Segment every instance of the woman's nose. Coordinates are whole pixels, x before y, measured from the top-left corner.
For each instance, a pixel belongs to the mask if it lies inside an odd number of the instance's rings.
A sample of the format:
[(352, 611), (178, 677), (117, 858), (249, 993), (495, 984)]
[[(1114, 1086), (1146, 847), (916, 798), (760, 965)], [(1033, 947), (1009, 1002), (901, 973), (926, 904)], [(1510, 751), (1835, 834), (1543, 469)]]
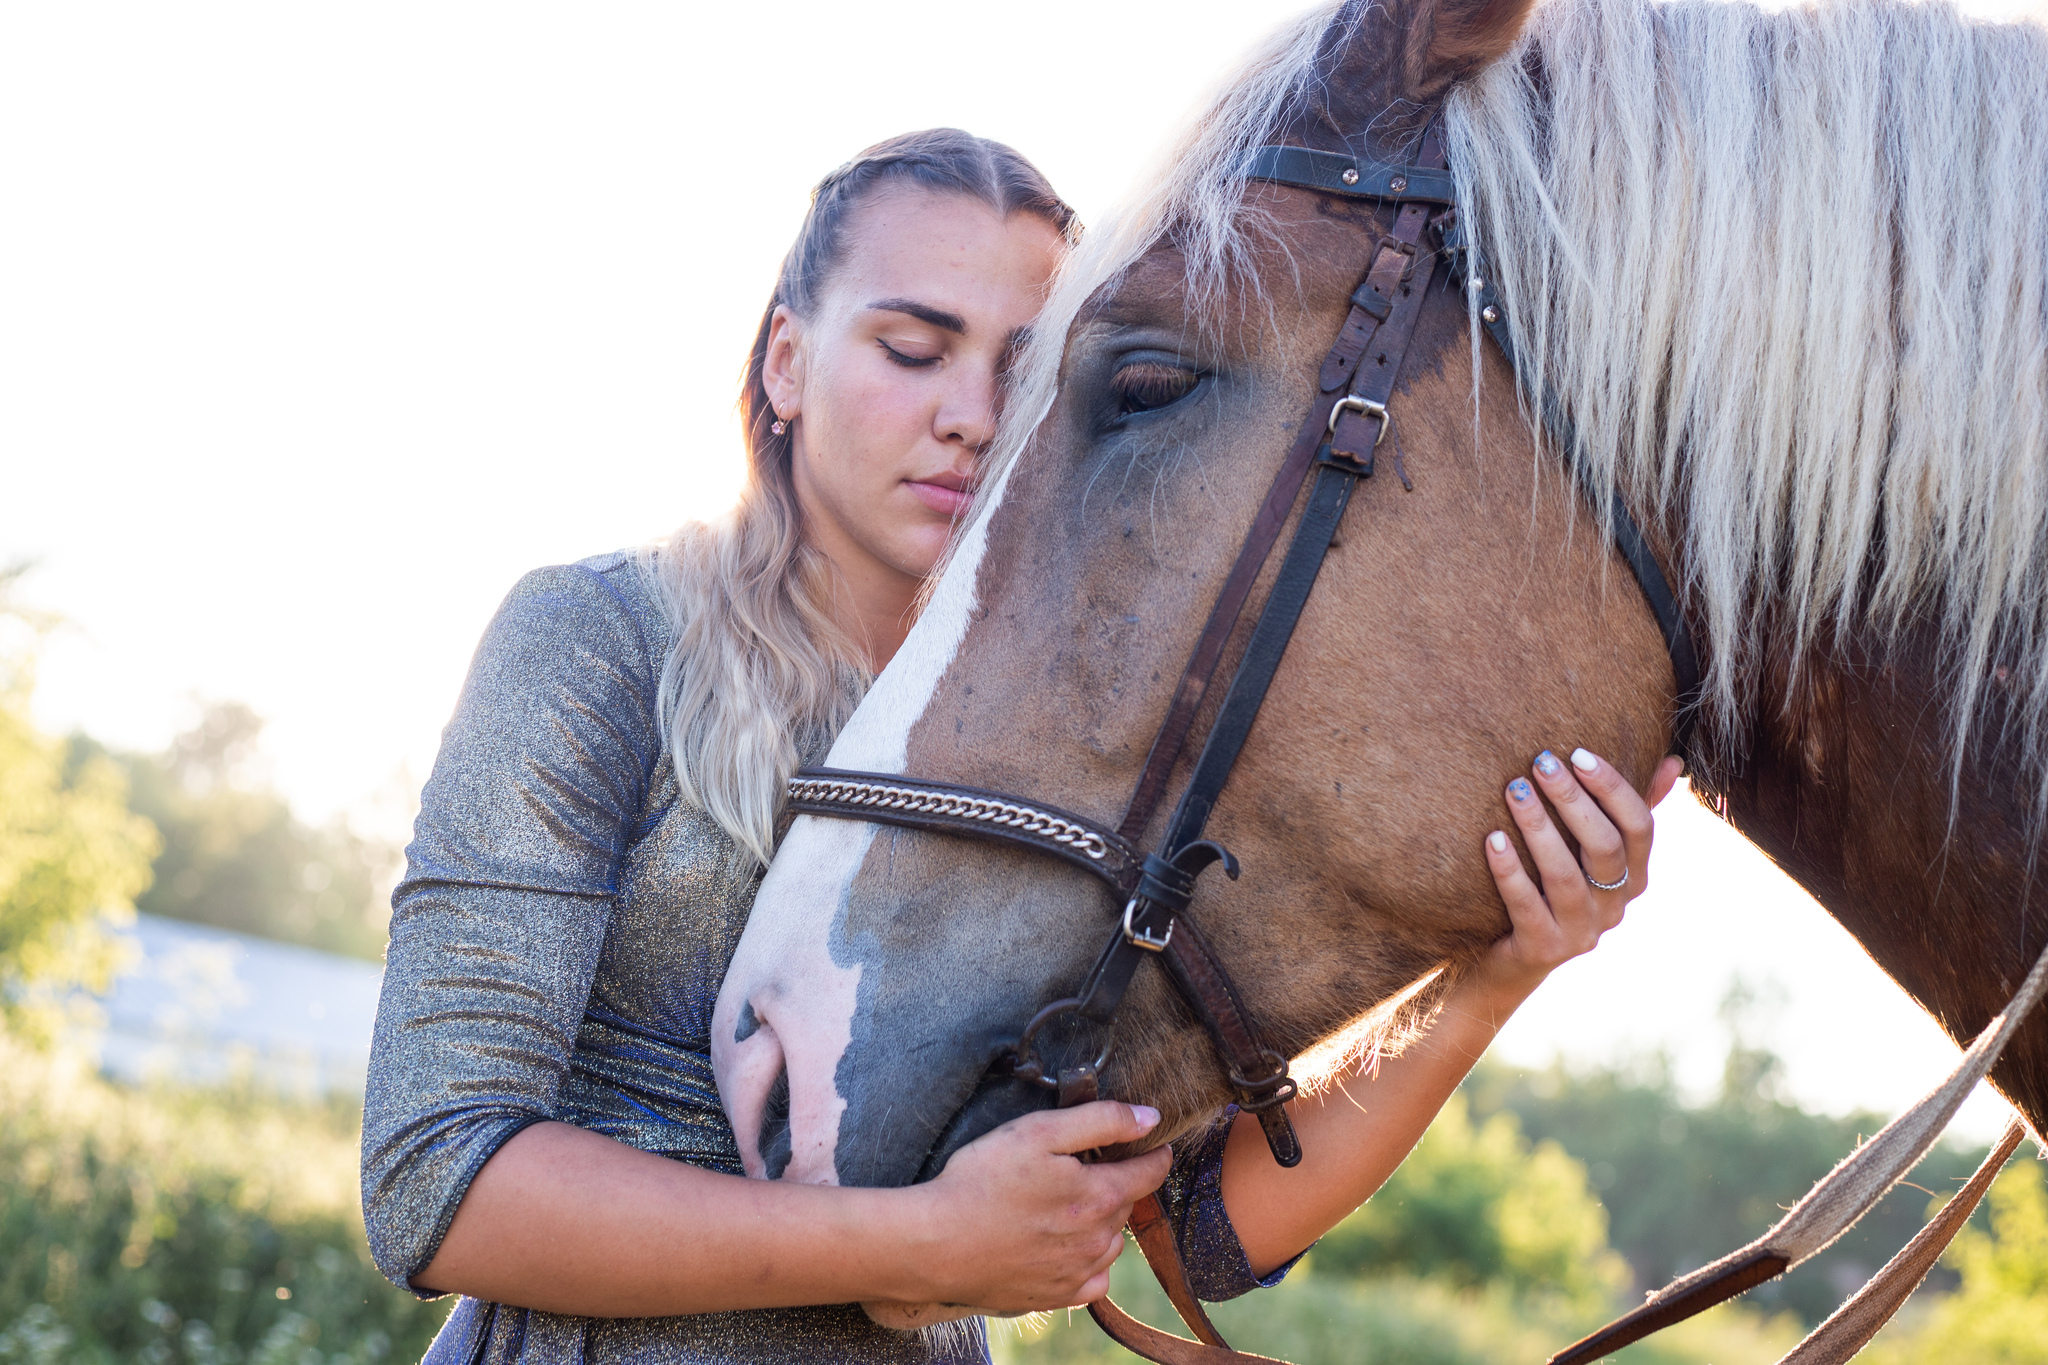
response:
[(994, 377), (990, 376), (964, 380), (948, 392), (942, 401), (934, 425), (935, 435), (943, 442), (960, 444), (977, 453), (987, 448), (993, 441), (999, 415), (999, 389)]

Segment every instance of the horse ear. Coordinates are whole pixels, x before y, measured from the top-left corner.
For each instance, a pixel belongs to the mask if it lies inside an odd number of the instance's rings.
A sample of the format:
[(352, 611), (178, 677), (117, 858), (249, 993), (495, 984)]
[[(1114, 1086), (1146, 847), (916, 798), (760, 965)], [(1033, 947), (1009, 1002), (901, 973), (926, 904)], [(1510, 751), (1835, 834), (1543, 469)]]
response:
[(1390, 158), (1408, 149), (1451, 87), (1505, 54), (1518, 40), (1535, 0), (1350, 0), (1326, 32), (1318, 65), (1324, 76), (1308, 106), (1300, 110), (1289, 131), (1308, 145), (1323, 145), (1333, 133), (1348, 144), (1360, 138), (1367, 144), (1352, 149)]
[(1418, 53), (1420, 61), (1411, 58), (1409, 74), (1414, 93), (1438, 93), (1504, 55), (1518, 38), (1533, 7), (1533, 0), (1411, 0), (1407, 52)]

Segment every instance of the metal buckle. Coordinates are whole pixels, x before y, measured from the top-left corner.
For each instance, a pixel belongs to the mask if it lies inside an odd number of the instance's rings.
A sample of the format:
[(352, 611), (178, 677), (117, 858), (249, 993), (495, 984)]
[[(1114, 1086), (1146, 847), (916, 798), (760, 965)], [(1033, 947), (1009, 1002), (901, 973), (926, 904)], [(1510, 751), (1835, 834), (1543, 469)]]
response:
[(1137, 929), (1132, 921), (1139, 898), (1133, 897), (1126, 905), (1123, 916), (1122, 930), (1125, 940), (1135, 947), (1155, 953), (1165, 950), (1172, 939), (1177, 920), (1170, 920), (1163, 936), (1154, 937), (1150, 932)]
[(1384, 438), (1391, 420), (1385, 404), (1364, 398), (1356, 394), (1347, 394), (1334, 404), (1328, 421), (1327, 434), (1333, 436), (1339, 419), (1344, 411), (1351, 410), (1379, 420), (1379, 425), (1373, 445), (1374, 450)]

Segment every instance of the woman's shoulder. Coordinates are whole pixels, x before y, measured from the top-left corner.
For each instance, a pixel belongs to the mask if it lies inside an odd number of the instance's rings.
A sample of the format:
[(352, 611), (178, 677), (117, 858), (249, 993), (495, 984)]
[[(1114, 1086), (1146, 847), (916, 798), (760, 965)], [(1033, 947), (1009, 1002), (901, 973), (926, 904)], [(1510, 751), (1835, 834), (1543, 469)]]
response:
[(649, 549), (623, 549), (529, 571), (516, 582), (501, 605), (487, 637), (511, 630), (521, 635), (540, 634), (569, 649), (594, 650), (658, 670), (670, 640), (671, 630), (655, 582), (659, 552)]

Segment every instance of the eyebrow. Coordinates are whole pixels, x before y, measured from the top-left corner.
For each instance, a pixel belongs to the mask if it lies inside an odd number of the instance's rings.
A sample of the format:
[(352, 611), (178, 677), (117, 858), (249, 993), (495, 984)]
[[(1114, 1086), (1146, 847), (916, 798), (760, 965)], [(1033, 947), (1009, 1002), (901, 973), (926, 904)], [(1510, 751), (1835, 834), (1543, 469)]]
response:
[(872, 310), (896, 312), (910, 316), (931, 325), (964, 336), (968, 330), (966, 321), (960, 315), (932, 307), (907, 298), (894, 298), (874, 302), (867, 306)]

